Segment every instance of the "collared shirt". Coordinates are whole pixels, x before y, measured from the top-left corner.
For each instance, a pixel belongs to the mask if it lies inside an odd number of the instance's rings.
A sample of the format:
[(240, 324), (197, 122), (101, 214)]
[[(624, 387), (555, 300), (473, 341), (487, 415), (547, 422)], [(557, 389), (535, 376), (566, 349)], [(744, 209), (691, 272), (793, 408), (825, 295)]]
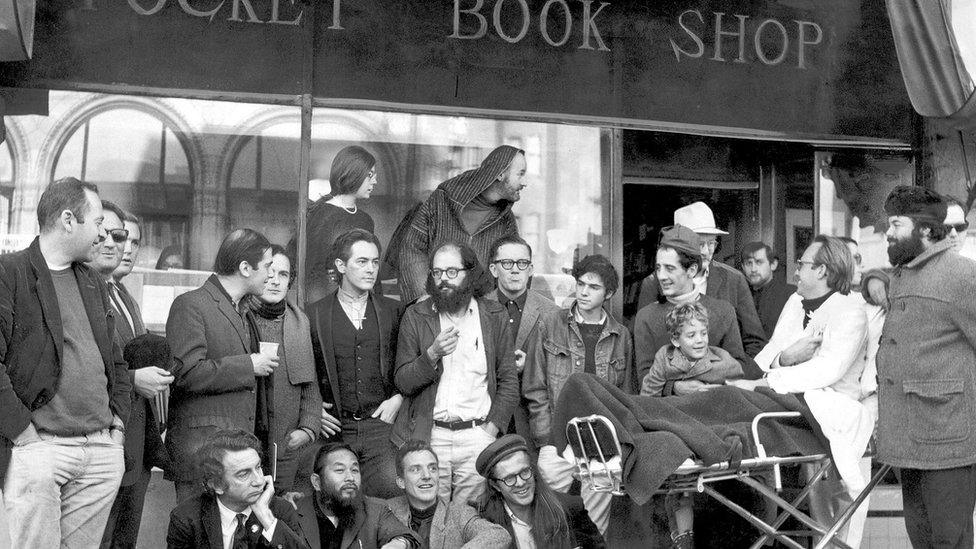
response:
[(497, 298), (499, 303), (506, 307), (509, 317), (510, 330), (513, 340), (517, 337), (518, 332), (528, 295), (528, 290), (525, 291), (514, 300), (509, 299), (501, 290), (496, 290)]
[(708, 265), (704, 265), (700, 272), (693, 280), (695, 288), (702, 294), (707, 294), (707, 284), (708, 276), (710, 269), (710, 264)]
[(487, 362), (477, 300), (472, 299), (466, 309), (457, 317), (440, 312), (439, 317), (441, 329), (451, 326), (457, 327), (459, 334), (458, 344), (454, 352), (441, 358), (443, 370), (436, 394), (432, 419), (443, 421), (472, 420), (486, 418), (491, 407), (491, 400), (488, 393)]
[(590, 322), (583, 319), (582, 315), (578, 312), (578, 307), (574, 304), (572, 309), (575, 321), (579, 324), (605, 324), (607, 320), (607, 314), (605, 309), (601, 309), (601, 319), (597, 322)]
[(536, 549), (535, 541), (532, 535), (532, 526), (525, 522), (515, 515), (506, 503), (504, 508), (510, 519), (514, 536), (514, 540), (518, 549)]
[[(217, 496), (216, 500), (219, 512), (221, 524), (223, 549), (232, 549), (233, 539), (238, 523), (237, 518), (238, 513), (226, 507)], [(275, 529), (277, 524), (277, 519), (275, 519), (271, 526), (263, 530), (262, 535), (271, 543)], [(252, 513), (250, 507), (239, 513), (245, 515), (245, 523)]]

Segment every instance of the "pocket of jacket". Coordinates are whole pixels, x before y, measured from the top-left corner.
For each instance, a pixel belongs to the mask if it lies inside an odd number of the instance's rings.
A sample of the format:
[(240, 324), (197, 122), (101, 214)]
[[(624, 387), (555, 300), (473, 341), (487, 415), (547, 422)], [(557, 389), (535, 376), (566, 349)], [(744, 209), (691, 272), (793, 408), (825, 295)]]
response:
[[(546, 372), (548, 379), (550, 391), (555, 395), (568, 378), (574, 371), (573, 365), (574, 357), (569, 349), (561, 345), (555, 343), (549, 340), (544, 340), (543, 345), (546, 356)], [(582, 367), (578, 370), (582, 371)]]
[(919, 442), (956, 442), (966, 439), (969, 435), (969, 428), (972, 404), (965, 394), (965, 381), (960, 379), (948, 379), (944, 380), (905, 380), (903, 386), (908, 406), (907, 429), (912, 439)]

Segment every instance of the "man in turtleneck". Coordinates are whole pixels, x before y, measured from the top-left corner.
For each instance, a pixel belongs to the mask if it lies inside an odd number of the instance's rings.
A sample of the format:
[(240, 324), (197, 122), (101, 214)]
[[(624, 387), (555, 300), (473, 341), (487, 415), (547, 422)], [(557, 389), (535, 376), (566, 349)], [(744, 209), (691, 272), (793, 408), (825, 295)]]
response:
[[(753, 360), (747, 356), (743, 347), (735, 310), (730, 303), (701, 293), (694, 280), (701, 269), (702, 259), (699, 235), (681, 224), (663, 229), (656, 254), (655, 276), (666, 299), (665, 303), (653, 302), (645, 306), (637, 313), (634, 323), (634, 342), (638, 380), (643, 380), (653, 363), (654, 356), (661, 347), (670, 344), (670, 336), (665, 323), (666, 314), (677, 304), (699, 301), (709, 312), (709, 344), (726, 350), (741, 363), (746, 378), (760, 377), (762, 373)], [(713, 386), (695, 380), (686, 380), (667, 383), (662, 394), (683, 394), (708, 389)]]
[(396, 456), (397, 484), (404, 492), (401, 496), (388, 500), (387, 504), (398, 519), (418, 534), (424, 546), (433, 549), (449, 549), (460, 547), (507, 548), (511, 542), (511, 538), (505, 528), (484, 519), (466, 502), (456, 501), (448, 502), (437, 496), (439, 479), (438, 458), (426, 441), (409, 440), (399, 449)]
[(403, 398), (394, 385), (394, 375), (397, 338), (402, 310), (399, 302), (373, 293), (379, 271), (380, 243), (375, 235), (362, 229), (353, 229), (337, 236), (331, 251), (337, 273), (341, 276), (338, 289), (310, 305), (307, 310), (312, 330), (312, 344), (324, 407), (322, 413), (322, 434), (328, 438), (337, 436), (358, 452), (363, 468), (363, 489), (366, 494), (380, 498), (388, 498), (397, 495), (391, 438), (392, 425), (399, 412)]

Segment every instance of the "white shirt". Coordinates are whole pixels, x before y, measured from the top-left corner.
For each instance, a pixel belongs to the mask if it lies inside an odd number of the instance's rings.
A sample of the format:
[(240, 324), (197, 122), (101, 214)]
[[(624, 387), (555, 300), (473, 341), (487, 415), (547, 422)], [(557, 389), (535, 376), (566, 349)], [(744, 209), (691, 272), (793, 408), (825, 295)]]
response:
[(536, 549), (536, 545), (532, 533), (532, 526), (522, 520), (514, 514), (506, 503), (504, 507), (510, 519), (514, 536), (514, 540), (518, 549)]
[[(223, 549), (232, 549), (233, 537), (238, 524), (237, 517), (238, 513), (224, 506), (219, 497), (216, 498), (220, 518), (222, 534)], [(275, 528), (277, 524), (277, 520), (275, 520), (270, 527), (263, 530), (262, 535), (270, 542), (272, 541)], [(252, 513), (250, 507), (239, 513), (245, 515), (245, 523)]]
[(476, 300), (472, 299), (466, 309), (457, 317), (439, 312), (440, 331), (449, 326), (457, 327), (459, 334), (458, 344), (454, 352), (442, 358), (443, 372), (440, 379), (434, 403), (433, 419), (443, 421), (473, 420), (486, 418), (491, 408), (491, 399), (488, 393), (488, 367), (478, 305)]

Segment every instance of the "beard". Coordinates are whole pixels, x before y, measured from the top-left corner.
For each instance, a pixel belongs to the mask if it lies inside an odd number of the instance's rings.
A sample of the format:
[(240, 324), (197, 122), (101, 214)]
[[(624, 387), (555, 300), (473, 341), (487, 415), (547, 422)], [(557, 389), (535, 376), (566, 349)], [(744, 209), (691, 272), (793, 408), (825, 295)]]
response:
[(470, 281), (469, 277), (465, 277), (464, 281), (456, 288), (446, 280), (435, 283), (433, 279), (429, 279), (427, 290), (430, 295), (432, 300), (438, 311), (454, 314), (464, 309), (468, 304), (474, 295), (474, 287)]
[(890, 263), (894, 266), (899, 266), (904, 265), (913, 260), (924, 251), (921, 234), (918, 228), (913, 228), (911, 235), (909, 237), (901, 239), (888, 239), (888, 255)]
[(353, 485), (345, 484), (338, 487), (328, 486), (323, 485), (322, 490), (317, 493), (319, 500), (319, 504), (332, 510), (341, 521), (346, 518), (353, 517), (362, 500), (362, 494), (358, 485), (355, 486), (356, 490), (352, 495), (345, 495), (342, 490), (343, 487), (350, 487)]

